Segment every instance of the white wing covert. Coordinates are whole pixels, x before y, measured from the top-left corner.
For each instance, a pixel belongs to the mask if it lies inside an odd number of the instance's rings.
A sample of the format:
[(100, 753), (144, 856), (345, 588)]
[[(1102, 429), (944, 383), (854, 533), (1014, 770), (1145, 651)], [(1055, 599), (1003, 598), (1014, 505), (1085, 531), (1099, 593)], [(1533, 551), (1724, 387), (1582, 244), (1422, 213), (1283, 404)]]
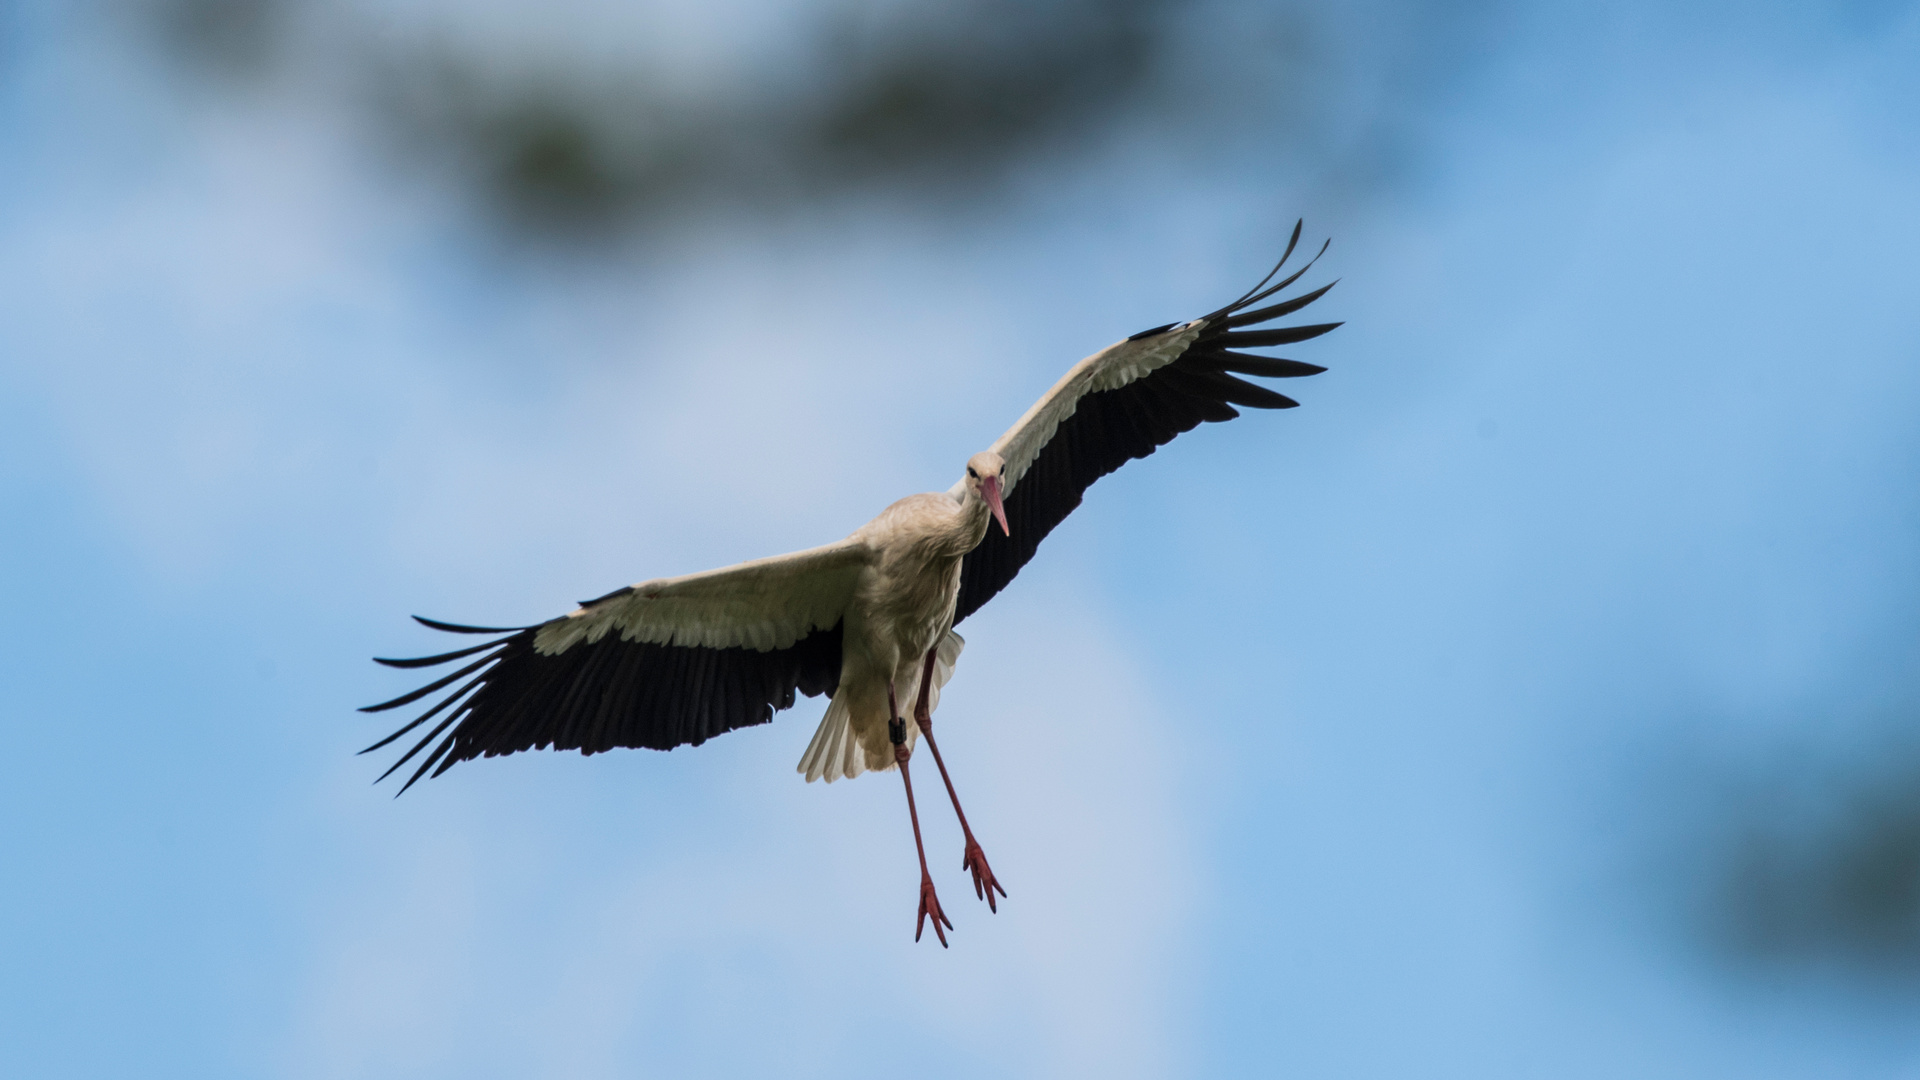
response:
[(596, 643), (614, 630), (622, 640), (683, 647), (746, 648), (762, 651), (787, 648), (813, 631), (829, 629), (841, 620), (860, 572), (870, 558), (870, 549), (860, 541), (849, 539), (830, 545), (693, 574), (638, 583), (581, 605), (575, 612), (539, 627), (534, 646), (541, 654), (556, 655), (581, 642)]

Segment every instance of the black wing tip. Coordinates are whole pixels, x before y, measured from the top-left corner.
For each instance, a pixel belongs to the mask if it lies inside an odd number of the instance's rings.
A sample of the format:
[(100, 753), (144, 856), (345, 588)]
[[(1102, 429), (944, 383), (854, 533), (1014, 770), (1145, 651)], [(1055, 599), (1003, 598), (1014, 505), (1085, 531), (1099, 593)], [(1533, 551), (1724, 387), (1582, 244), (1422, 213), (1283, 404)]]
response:
[(394, 699), (376, 705), (361, 707), (360, 712), (379, 712), (405, 705), (436, 692), (448, 685), (498, 660), (501, 652), (486, 656), (451, 674)]
[[(1330, 247), (1331, 239), (1327, 238), (1320, 250), (1299, 269), (1280, 281), (1268, 287), (1259, 287), (1220, 310), (1216, 315), (1229, 315), (1241, 311), (1282, 291), (1296, 282), (1311, 269)], [(1266, 286), (1266, 281), (1271, 279), (1271, 273), (1268, 278), (1262, 281), (1261, 286)], [(1275, 267), (1276, 274), (1280, 267)]]
[(1250, 311), (1244, 310), (1230, 314), (1220, 322), (1221, 332), (1263, 324), (1299, 311), (1317, 300), (1333, 286), (1329, 285), (1275, 305)]
[(460, 624), (455, 624), (413, 615), (415, 621), (430, 628), (452, 633), (476, 634), (515, 633), (534, 628), (530, 626), (506, 627), (479, 627)]
[(1296, 223), (1281, 257), (1271, 269), (1251, 288), (1234, 301), (1221, 310), (1231, 311), (1246, 305), (1256, 299), (1255, 294), (1260, 293), (1287, 262), (1296, 247), (1305, 219), (1299, 218)]
[(389, 658), (373, 657), (375, 662), (384, 666), (402, 669), (413, 669), (436, 666), (457, 659), (492, 649), (502, 648), (509, 643), (502, 640), (495, 640), (478, 645), (441, 654), (412, 658)]
[(1205, 321), (1211, 322), (1222, 317), (1232, 315), (1279, 292), (1292, 284), (1307, 272), (1330, 247), (1331, 237), (1324, 241), (1321, 249), (1304, 266), (1276, 284), (1268, 285), (1286, 263), (1291, 256), (1299, 239), (1304, 219), (1298, 219), (1287, 246), (1279, 262), (1252, 288), (1231, 302), (1205, 316)]

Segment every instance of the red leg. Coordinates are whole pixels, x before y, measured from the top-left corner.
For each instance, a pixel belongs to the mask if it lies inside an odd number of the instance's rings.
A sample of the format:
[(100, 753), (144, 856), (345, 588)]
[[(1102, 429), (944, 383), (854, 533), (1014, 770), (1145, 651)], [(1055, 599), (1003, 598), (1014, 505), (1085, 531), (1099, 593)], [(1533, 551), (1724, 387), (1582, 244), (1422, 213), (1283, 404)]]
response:
[(933, 753), (965, 836), (965, 854), (962, 868), (971, 872), (977, 898), (986, 899), (992, 912), (997, 913), (996, 889), (1003, 899), (1007, 893), (994, 876), (981, 848), (971, 832), (931, 730), (929, 696), (936, 655), (935, 650), (929, 650), (925, 660), (915, 711), (915, 721)]
[(904, 782), (922, 875), (919, 906), (916, 922), (915, 942), (920, 940), (927, 918), (932, 917), (938, 938), (944, 949), (948, 946), (944, 933), (954, 927), (941, 908), (926, 862), (911, 783), (909, 768), (910, 751), (905, 743), (905, 722), (899, 718), (891, 681), (888, 690), (890, 713), (889, 734), (894, 747), (895, 757)]

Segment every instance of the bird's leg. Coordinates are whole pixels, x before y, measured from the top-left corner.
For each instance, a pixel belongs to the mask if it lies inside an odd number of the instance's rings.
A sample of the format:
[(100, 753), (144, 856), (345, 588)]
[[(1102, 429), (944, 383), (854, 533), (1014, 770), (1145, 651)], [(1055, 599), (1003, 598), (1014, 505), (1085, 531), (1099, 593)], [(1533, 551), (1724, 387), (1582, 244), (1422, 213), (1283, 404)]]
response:
[(952, 929), (952, 924), (941, 908), (926, 862), (911, 783), (909, 768), (910, 751), (906, 744), (905, 721), (899, 717), (893, 686), (889, 680), (888, 690), (889, 710), (889, 736), (894, 748), (895, 757), (904, 782), (922, 875), (919, 906), (916, 922), (915, 942), (920, 940), (926, 921), (930, 915), (934, 922), (936, 934), (944, 948), (948, 946), (944, 935), (946, 929)]
[(1003, 898), (1008, 894), (994, 876), (981, 848), (971, 831), (931, 730), (930, 690), (937, 652), (931, 648), (926, 655), (914, 716), (915, 721), (932, 751), (962, 828), (965, 841), (963, 868), (971, 872), (977, 898), (986, 899), (992, 912), (997, 913), (996, 889)]

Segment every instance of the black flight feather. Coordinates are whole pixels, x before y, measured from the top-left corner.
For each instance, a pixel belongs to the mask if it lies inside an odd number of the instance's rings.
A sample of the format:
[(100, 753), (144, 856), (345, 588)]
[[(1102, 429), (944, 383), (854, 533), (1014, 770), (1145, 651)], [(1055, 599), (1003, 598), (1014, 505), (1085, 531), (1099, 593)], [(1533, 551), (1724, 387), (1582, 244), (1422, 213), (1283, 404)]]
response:
[(496, 656), (488, 656), (434, 682), (402, 696), (377, 705), (362, 707), (359, 711), (372, 713), (383, 711), (407, 704), (436, 691), (496, 659)]
[(1131, 341), (1139, 340), (1157, 335), (1165, 332), (1179, 323), (1167, 323), (1162, 325), (1130, 335), (1126, 340)]
[[(547, 748), (595, 753), (619, 747), (669, 748), (698, 743), (733, 729), (769, 722), (777, 711), (793, 706), (797, 693), (816, 696), (837, 690), (841, 661), (842, 626), (814, 631), (784, 649), (682, 647), (626, 640), (611, 632), (595, 642), (579, 641), (550, 656), (533, 648), (538, 627), (523, 628), (482, 648), (493, 650), (453, 675), (372, 709), (394, 708), (431, 694), (483, 667), (487, 669), (422, 715), (368, 749), (378, 749), (431, 720), (448, 706), (456, 706), (382, 775), (382, 779), (433, 747), (400, 790), (469, 759)], [(467, 627), (420, 621), (455, 632), (469, 632)], [(438, 658), (443, 661), (466, 655), (465, 651)]]
[(1219, 335), (1217, 342), (1220, 346), (1232, 348), (1259, 347), (1293, 344), (1319, 336), (1339, 327), (1341, 322), (1281, 328), (1271, 330), (1230, 332)]
[(579, 602), (578, 606), (582, 608), (592, 607), (603, 602), (625, 596), (633, 592), (633, 586), (629, 585), (612, 591), (594, 599)]
[(500, 642), (489, 642), (464, 649), (432, 656), (406, 659), (374, 658), (375, 662), (390, 667), (407, 669), (433, 666), (454, 659), (496, 647)]
[(433, 706), (420, 716), (386, 737), (358, 752), (364, 754), (384, 747), (431, 718), (466, 695), (471, 688), (481, 681), (485, 676), (481, 674)]
[[(1330, 239), (1308, 263), (1295, 272), (1266, 290), (1248, 299), (1218, 310), (1206, 317), (1209, 321), (1224, 315), (1230, 315), (1279, 292), (1290, 286), (1307, 272), (1325, 252), (1330, 244)], [(1280, 316), (1263, 314), (1269, 309), (1260, 309), (1253, 312), (1247, 312), (1239, 316), (1237, 321), (1229, 321), (1228, 325), (1249, 325)]]
[(1228, 310), (1241, 308), (1283, 288), (1298, 276), (1298, 274), (1264, 293), (1260, 291), (1285, 264), (1295, 249), (1303, 228), (1304, 219), (1297, 219), (1296, 224), (1282, 255), (1273, 268), (1253, 287), (1227, 306)]
[(442, 622), (415, 615), (414, 620), (430, 628), (446, 632), (470, 634), (490, 634), (513, 633), (529, 629), (531, 627), (516, 627), (502, 628), (476, 627)]
[(1225, 351), (1221, 351), (1194, 358), (1193, 364), (1201, 370), (1226, 371), (1262, 377), (1277, 378), (1304, 377), (1325, 372), (1325, 367), (1288, 359)]
[(1227, 320), (1226, 325), (1232, 327), (1256, 324), (1287, 316), (1301, 309), (1321, 297), (1338, 283), (1337, 280), (1318, 289), (1287, 301), (1254, 311), (1234, 315)]
[(1195, 370), (1182, 373), (1188, 378), (1207, 386), (1219, 398), (1234, 405), (1253, 408), (1280, 409), (1296, 407), (1298, 402), (1283, 395), (1224, 373)]

